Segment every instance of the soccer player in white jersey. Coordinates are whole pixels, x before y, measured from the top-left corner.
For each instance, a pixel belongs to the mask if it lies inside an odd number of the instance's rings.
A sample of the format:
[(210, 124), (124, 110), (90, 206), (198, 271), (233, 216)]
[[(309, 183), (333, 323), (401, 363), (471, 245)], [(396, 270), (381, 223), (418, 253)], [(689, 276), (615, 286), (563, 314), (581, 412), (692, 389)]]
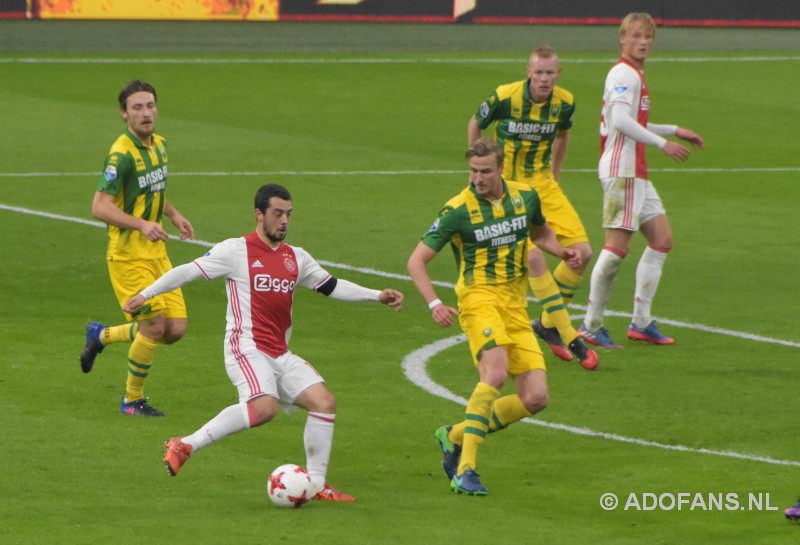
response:
[(672, 234), (662, 202), (648, 177), (644, 146), (655, 146), (678, 163), (689, 158), (690, 150), (679, 143), (668, 141), (666, 137), (676, 137), (702, 149), (704, 140), (692, 131), (673, 125), (656, 125), (648, 122), (650, 102), (643, 69), (654, 39), (656, 26), (651, 16), (645, 13), (629, 13), (620, 24), (621, 57), (608, 73), (605, 84), (600, 130), (601, 140), (601, 158), (599, 164), (599, 175), (604, 191), (603, 225), (605, 232), (604, 246), (593, 268), (587, 313), (579, 332), (590, 344), (608, 348), (623, 347), (613, 341), (603, 323), (603, 313), (609, 299), (620, 264), (628, 253), (633, 232), (639, 230), (646, 239), (647, 245), (637, 267), (633, 317), (627, 333), (628, 338), (659, 345), (673, 344), (673, 339), (662, 334), (651, 317), (651, 304), (657, 289), (666, 257), (672, 246)]
[(353, 497), (335, 490), (326, 483), (326, 475), (332, 444), (336, 407), (336, 400), (312, 365), (287, 349), (292, 323), (292, 306), (295, 287), (302, 286), (336, 299), (353, 302), (364, 301), (380, 302), (399, 311), (402, 307), (403, 294), (393, 289), (373, 290), (331, 276), (304, 249), (283, 243), (293, 210), (291, 197), (287, 189), (277, 184), (266, 184), (257, 191), (255, 199), (256, 230), (246, 236), (223, 241), (195, 261), (176, 267), (126, 302), (125, 309), (136, 310), (152, 297), (172, 290), (192, 280), (225, 277), (228, 298), (226, 335), (224, 349), (226, 370), (239, 395), (239, 403), (229, 406), (191, 435), (171, 438), (166, 444), (165, 464), (170, 475), (175, 476), (192, 453), (231, 434), (267, 423), (273, 419), (279, 406), (288, 412), (300, 406), (308, 412), (304, 435), (307, 469), (315, 489), (313, 499), (335, 501), (354, 501)]

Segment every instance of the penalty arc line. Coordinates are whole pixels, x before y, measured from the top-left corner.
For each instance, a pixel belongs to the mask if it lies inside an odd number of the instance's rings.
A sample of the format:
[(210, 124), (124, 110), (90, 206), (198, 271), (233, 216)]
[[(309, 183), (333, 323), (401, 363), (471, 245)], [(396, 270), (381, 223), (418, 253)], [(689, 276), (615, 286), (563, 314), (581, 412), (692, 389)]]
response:
[[(784, 460), (764, 456), (744, 454), (731, 451), (722, 451), (710, 449), (668, 444), (611, 433), (601, 432), (586, 428), (548, 422), (529, 417), (521, 421), (525, 423), (578, 435), (625, 443), (635, 445), (695, 454), (704, 454), (750, 461), (760, 462), (769, 464), (800, 467), (800, 461)], [(465, 398), (454, 393), (432, 380), (426, 370), (426, 365), (429, 360), (440, 352), (467, 341), (465, 334), (461, 334), (433, 342), (407, 355), (402, 362), (402, 368), (407, 379), (430, 394), (466, 406), (468, 402)]]
[[(795, 466), (800, 467), (800, 462), (733, 452), (666, 444), (578, 427), (555, 423), (546, 422), (532, 418), (525, 418), (522, 422), (579, 435), (668, 450), (692, 453), (706, 454), (778, 465)], [(435, 382), (429, 376), (425, 368), (428, 360), (440, 352), (465, 341), (466, 337), (462, 334), (440, 340), (416, 350), (405, 357), (401, 364), (405, 376), (413, 383), (432, 395), (446, 399), (466, 406), (467, 400)], [(694, 329), (756, 341), (800, 348), (799, 343), (706, 326), (664, 319), (659, 319), (663, 322), (678, 327)], [(99, 228), (106, 228), (105, 223), (24, 208), (0, 204), (2, 210), (86, 225)], [(406, 281), (412, 280), (408, 276), (361, 267), (319, 260), (321, 265), (380, 277)], [(183, 242), (209, 248), (215, 243), (199, 240), (184, 240)], [(435, 281), (434, 284), (443, 287), (454, 288), (453, 284)], [(610, 315), (631, 316), (628, 314), (612, 311)], [(170, 234), (169, 238), (180, 241), (179, 237)]]

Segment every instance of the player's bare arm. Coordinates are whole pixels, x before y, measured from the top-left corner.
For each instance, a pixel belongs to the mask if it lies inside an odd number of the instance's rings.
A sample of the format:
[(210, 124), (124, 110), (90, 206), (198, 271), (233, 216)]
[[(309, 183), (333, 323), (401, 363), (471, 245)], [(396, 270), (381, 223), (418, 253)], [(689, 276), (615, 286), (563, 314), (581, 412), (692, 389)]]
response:
[(575, 269), (581, 265), (581, 257), (579, 252), (573, 249), (564, 247), (559, 243), (555, 234), (547, 224), (540, 226), (531, 225), (530, 230), (531, 239), (536, 245), (540, 249), (566, 262), (570, 268)]
[(692, 131), (684, 128), (679, 127), (676, 131), (675, 136), (680, 139), (681, 139), (690, 143), (695, 147), (700, 149), (704, 148), (704, 140), (698, 135)]
[(554, 177), (558, 182), (560, 178), (560, 173), (569, 144), (569, 130), (560, 130), (552, 145), (551, 162), (551, 169)]
[(478, 124), (477, 118), (473, 115), (470, 119), (468, 126), (468, 146), (470, 146), (482, 136), (481, 130)]
[(99, 191), (95, 193), (92, 205), (92, 212), (93, 216), (107, 224), (115, 226), (122, 229), (137, 230), (143, 233), (150, 241), (166, 240), (168, 235), (158, 223), (146, 221), (146, 220), (132, 216), (119, 209), (113, 202), (114, 196), (104, 192)]
[(189, 221), (184, 217), (183, 217), (169, 200), (165, 200), (164, 213), (180, 231), (180, 239), (184, 240), (188, 238), (193, 240), (195, 236), (193, 227)]
[(455, 308), (445, 305), (437, 296), (435, 291), (427, 269), (427, 264), (439, 254), (435, 251), (420, 241), (409, 259), (407, 264), (407, 268), (412, 279), (416, 287), (431, 310), (432, 318), (442, 327), (451, 327), (453, 324), (453, 316), (457, 316), (458, 312)]

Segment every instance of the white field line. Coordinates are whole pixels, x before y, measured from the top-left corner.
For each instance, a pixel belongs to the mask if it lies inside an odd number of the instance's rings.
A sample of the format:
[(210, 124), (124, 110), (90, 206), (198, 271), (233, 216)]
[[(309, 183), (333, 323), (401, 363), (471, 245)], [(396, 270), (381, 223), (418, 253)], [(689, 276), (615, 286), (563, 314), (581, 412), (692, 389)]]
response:
[[(428, 58), (87, 58), (17, 57), (0, 58), (0, 63), (37, 64), (203, 64), (323, 64), (458, 64), (527, 63), (527, 57), (513, 58), (474, 58), (470, 59)], [(800, 61), (800, 56), (744, 56), (740, 57), (696, 57), (648, 58), (648, 63), (668, 62), (672, 63), (761, 62), (787, 62)], [(612, 64), (618, 60), (610, 57), (601, 59), (585, 58), (560, 58), (561, 63)]]
[[(706, 454), (779, 465), (800, 466), (800, 462), (740, 453), (666, 444), (578, 427), (542, 421), (527, 417), (523, 422), (575, 434), (637, 445), (690, 453)], [(466, 406), (467, 400), (433, 381), (427, 373), (426, 368), (427, 361), (439, 352), (466, 341), (466, 337), (462, 334), (434, 342), (407, 355), (401, 365), (407, 378), (428, 393)], [(692, 329), (754, 341), (791, 347), (800, 349), (800, 343), (718, 328), (701, 324), (696, 324), (667, 319), (657, 318), (661, 322), (677, 327)], [(106, 227), (105, 223), (19, 207), (0, 204), (2, 210), (102, 228)], [(381, 271), (375, 269), (319, 260), (320, 265), (370, 275), (404, 281), (411, 281), (409, 276)], [(185, 240), (184, 242), (210, 248), (215, 243), (199, 240)], [(451, 283), (434, 281), (435, 285), (452, 289), (455, 286)], [(631, 317), (628, 313), (609, 311), (609, 315)], [(172, 240), (180, 240), (177, 236), (169, 235)], [(585, 308), (577, 305), (574, 307), (585, 310)]]
[[(777, 465), (793, 466), (800, 467), (800, 461), (784, 460), (763, 456), (726, 451), (667, 444), (610, 433), (600, 432), (586, 428), (547, 422), (528, 417), (521, 421), (525, 423), (566, 432), (578, 435), (625, 443), (635, 445), (695, 454), (704, 454)], [(466, 407), (468, 401), (435, 382), (431, 379), (426, 370), (426, 365), (429, 360), (438, 353), (466, 341), (466, 336), (461, 334), (455, 336), (439, 340), (421, 348), (407, 355), (402, 362), (402, 366), (405, 376), (412, 382), (430, 394), (452, 401)]]
[[(754, 334), (664, 318), (657, 318), (659, 322), (676, 327), (696, 330), (748, 340), (800, 349), (800, 342), (767, 337)], [(12, 212), (81, 224), (99, 228), (106, 228), (105, 223), (31, 209), (0, 204), (0, 209)], [(317, 260), (323, 266), (402, 281), (411, 281), (410, 276), (382, 271), (367, 267), (362, 267), (322, 260)], [(183, 242), (208, 248), (212, 247), (215, 243), (202, 240), (184, 240)], [(631, 317), (630, 313), (615, 311), (606, 311), (607, 316)], [(453, 290), (454, 284), (447, 282), (434, 281), (435, 285)], [(586, 306), (578, 305), (571, 305), (574, 309), (586, 310)], [(180, 241), (180, 238), (174, 235), (169, 235), (170, 239)], [(576, 314), (572, 318), (579, 318)]]
[[(258, 176), (407, 176), (434, 175), (450, 175), (463, 174), (466, 178), (467, 172), (463, 169), (457, 170), (363, 170), (341, 171), (296, 171), (286, 170), (264, 171), (235, 171), (181, 172), (170, 172), (171, 177), (220, 177), (243, 176), (251, 177)], [(800, 172), (800, 166), (788, 167), (757, 167), (693, 168), (671, 168), (649, 169), (650, 172), (713, 173), (783, 172)], [(0, 172), (0, 178), (75, 177), (100, 177), (101, 171), (94, 172), (24, 172), (18, 173)], [(563, 169), (567, 173), (596, 173), (597, 169)]]

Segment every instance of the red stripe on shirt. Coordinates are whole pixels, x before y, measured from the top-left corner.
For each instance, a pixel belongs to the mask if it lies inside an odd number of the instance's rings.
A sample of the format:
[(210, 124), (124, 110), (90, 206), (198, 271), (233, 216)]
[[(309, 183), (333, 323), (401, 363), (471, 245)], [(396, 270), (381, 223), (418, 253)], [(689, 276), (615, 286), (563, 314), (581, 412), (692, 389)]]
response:
[(208, 275), (204, 270), (201, 265), (194, 261), (193, 263), (199, 268), (201, 272), (207, 280), (209, 280), (211, 279)]
[(247, 382), (250, 388), (250, 395), (251, 397), (261, 393), (261, 388), (256, 375), (249, 361), (241, 349), (240, 341), (242, 336), (242, 318), (241, 303), (235, 281), (231, 279), (228, 279), (231, 309), (234, 317), (234, 325), (230, 339), (232, 351), (237, 362), (244, 375)]

